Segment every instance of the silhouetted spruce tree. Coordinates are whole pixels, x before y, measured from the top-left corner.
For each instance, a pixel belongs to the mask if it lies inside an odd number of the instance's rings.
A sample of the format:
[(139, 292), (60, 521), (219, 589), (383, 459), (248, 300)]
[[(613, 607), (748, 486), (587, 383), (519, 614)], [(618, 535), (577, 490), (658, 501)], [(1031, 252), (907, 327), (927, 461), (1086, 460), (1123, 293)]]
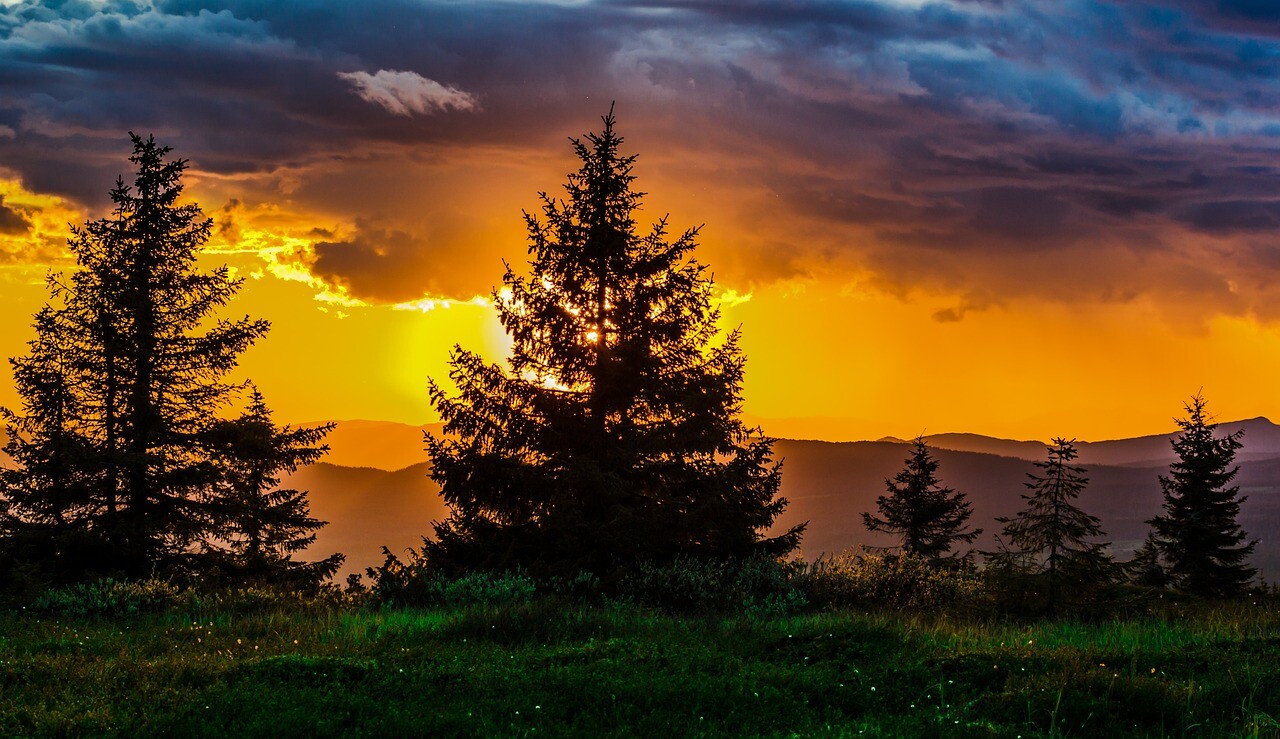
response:
[(634, 155), (622, 155), (611, 111), (601, 133), (570, 140), (582, 166), (568, 177), (563, 200), (542, 193), (542, 217), (525, 213), (531, 258), (527, 277), (506, 269), (503, 291), (494, 292), (500, 318), (513, 341), (509, 370), (455, 347), (450, 376), (458, 391), (454, 396), (433, 382), (430, 395), (445, 422), (446, 437), (427, 437), (434, 477), (451, 511), (422, 550), (429, 565), (443, 570), (520, 567), (536, 572), (617, 572), (639, 561), (667, 562), (681, 556), (734, 559), (760, 552), (782, 554), (796, 547), (802, 526), (771, 537), (765, 533), (786, 505), (777, 495), (781, 472), (771, 460), (772, 442), (739, 420), (744, 360), (735, 330), (718, 346), (711, 279), (693, 256), (697, 228), (669, 240), (665, 218), (641, 234), (634, 219), (643, 195), (632, 188)]
[(1048, 460), (1033, 463), (1043, 471), (1042, 475), (1027, 473), (1031, 481), (1024, 483), (1031, 492), (1021, 496), (1027, 505), (1015, 518), (1000, 517), (995, 520), (1003, 524), (1001, 550), (995, 558), (1025, 574), (1035, 575), (1043, 581), (1047, 610), (1053, 614), (1062, 601), (1063, 592), (1070, 593), (1075, 599), (1097, 586), (1110, 582), (1112, 575), (1112, 563), (1106, 552), (1107, 543), (1090, 543), (1087, 539), (1104, 536), (1099, 519), (1081, 510), (1073, 502), (1087, 485), (1084, 469), (1071, 463), (1078, 455), (1074, 441), (1056, 438), (1048, 449)]
[(1220, 437), (1214, 435), (1215, 425), (1208, 420), (1205, 399), (1199, 393), (1184, 405), (1189, 417), (1175, 420), (1183, 432), (1172, 442), (1177, 459), (1171, 466), (1169, 476), (1159, 478), (1164, 497), (1163, 514), (1150, 520), (1174, 587), (1194, 594), (1212, 597), (1230, 597), (1242, 594), (1257, 572), (1246, 563), (1257, 542), (1242, 544), (1247, 536), (1236, 521), (1243, 498), (1238, 496), (1239, 487), (1230, 485), (1240, 469), (1233, 465), (1236, 451), (1242, 447), (1243, 430)]
[(937, 563), (960, 558), (950, 552), (957, 543), (971, 543), (981, 533), (981, 529), (968, 530), (968, 522), (973, 509), (963, 493), (942, 486), (937, 477), (939, 463), (932, 455), (923, 437), (918, 437), (903, 469), (891, 479), (885, 481), (888, 493), (877, 498), (878, 517), (867, 512), (862, 514), (864, 526), (871, 532), (884, 532), (900, 537), (902, 552)]
[[(240, 286), (223, 267), (206, 273), (196, 268), (197, 253), (210, 236), (211, 223), (194, 203), (180, 203), (185, 160), (168, 158), (169, 148), (131, 134), (135, 172), (131, 185), (119, 177), (110, 194), (114, 207), (110, 215), (75, 229), (68, 245), (78, 265), (68, 276), (50, 275), (53, 303), (36, 323), (37, 337), (29, 356), (15, 360), (15, 370), (30, 366), (33, 378), (55, 366), (70, 396), (62, 411), (37, 380), (19, 385), (25, 412), (9, 416), (19, 433), (10, 438), (7, 450), (20, 465), (8, 478), (11, 487), (32, 492), (14, 499), (11, 514), (20, 527), (41, 524), (53, 509), (63, 508), (63, 524), (95, 540), (100, 555), (84, 561), (64, 560), (54, 566), (73, 578), (81, 570), (114, 572), (134, 576), (191, 564), (190, 556), (210, 527), (204, 501), (221, 463), (202, 447), (205, 429), (237, 388), (223, 379), (245, 349), (269, 329), (266, 320), (214, 320), (213, 313), (232, 298)], [(68, 478), (77, 481), (72, 506), (51, 502), (46, 472), (30, 462), (52, 456), (51, 440), (66, 431), (81, 444)]]
[(311, 589), (334, 574), (345, 558), (340, 553), (314, 562), (295, 561), (293, 557), (315, 541), (317, 531), (327, 523), (311, 517), (306, 490), (279, 489), (280, 473), (294, 471), (321, 458), (328, 450), (322, 439), (335, 427), (332, 423), (312, 428), (277, 427), (261, 393), (254, 387), (246, 411), (237, 419), (215, 422), (207, 433), (207, 447), (221, 459), (220, 476), (210, 503), (211, 520), (216, 526), (216, 536), (205, 544), (211, 563), (230, 581), (283, 584)]

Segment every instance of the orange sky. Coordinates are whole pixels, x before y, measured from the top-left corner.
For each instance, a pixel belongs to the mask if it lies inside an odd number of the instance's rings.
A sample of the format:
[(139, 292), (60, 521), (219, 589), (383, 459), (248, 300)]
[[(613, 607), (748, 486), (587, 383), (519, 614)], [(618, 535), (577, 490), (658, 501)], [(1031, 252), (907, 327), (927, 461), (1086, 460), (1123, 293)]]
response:
[[(936, 314), (964, 300), (944, 291), (889, 292), (855, 273), (813, 274), (758, 284), (732, 270), (721, 282), (725, 326), (742, 325), (748, 363), (745, 412), (772, 434), (791, 437), (857, 439), (964, 430), (1005, 437), (1045, 439), (1053, 435), (1097, 439), (1166, 431), (1185, 397), (1203, 387), (1220, 419), (1280, 414), (1280, 399), (1269, 390), (1280, 367), (1280, 329), (1249, 318), (1211, 317), (1201, 323), (1179, 324), (1176, 313), (1143, 299), (1121, 304), (1073, 305), (1024, 297), (967, 314), (960, 321), (939, 321)], [(348, 226), (316, 214), (293, 213), (286, 205), (237, 206), (220, 217), (238, 225), (212, 243), (207, 263), (230, 263), (247, 282), (231, 311), (270, 318), (274, 330), (243, 358), (242, 373), (259, 384), (282, 419), (295, 421), (362, 418), (421, 423), (436, 420), (425, 394), (426, 377), (445, 378), (448, 350), (455, 342), (499, 360), (508, 346), (491, 307), (482, 299), (393, 304), (367, 302), (316, 279), (289, 249), (307, 243), (303, 235), (320, 222), (337, 231)], [(476, 276), (498, 282), (501, 254), (518, 261), (525, 253), (518, 210), (535, 202), (530, 192), (481, 199), (468, 192), (457, 207), (474, 207), (478, 232), (497, 242), (477, 245)], [(22, 351), (31, 315), (45, 300), (45, 258), (0, 267), (0, 345), (9, 356)], [(55, 244), (65, 237), (65, 220), (82, 221), (86, 213), (58, 199), (30, 193), (11, 180), (1, 185), (11, 205), (34, 204), (41, 214), (29, 244)], [(700, 257), (715, 269), (738, 238), (731, 220), (707, 220)], [(726, 209), (708, 192), (654, 199), (717, 215)], [(572, 162), (563, 157), (526, 175), (553, 185)], [(221, 190), (196, 175), (191, 195), (204, 203), (219, 203)], [(0, 403), (16, 402), (7, 376), (0, 384)]]

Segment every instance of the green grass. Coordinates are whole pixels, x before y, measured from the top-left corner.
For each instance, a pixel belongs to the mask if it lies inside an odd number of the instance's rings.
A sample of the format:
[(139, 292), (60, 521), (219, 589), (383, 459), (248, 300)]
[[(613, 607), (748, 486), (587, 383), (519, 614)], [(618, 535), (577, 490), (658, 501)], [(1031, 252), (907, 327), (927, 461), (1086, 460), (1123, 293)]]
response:
[(841, 612), (765, 620), (674, 618), (635, 608), (567, 605), (545, 601), (518, 606), (446, 612), (399, 610), (318, 610), (241, 615), (161, 613), (108, 621), (57, 621), (18, 614), (0, 615), (0, 736), (222, 736), (429, 735), (573, 736), (850, 735), (883, 736), (1280, 736), (1280, 611), (1247, 603), (1115, 621), (988, 622), (941, 616)]

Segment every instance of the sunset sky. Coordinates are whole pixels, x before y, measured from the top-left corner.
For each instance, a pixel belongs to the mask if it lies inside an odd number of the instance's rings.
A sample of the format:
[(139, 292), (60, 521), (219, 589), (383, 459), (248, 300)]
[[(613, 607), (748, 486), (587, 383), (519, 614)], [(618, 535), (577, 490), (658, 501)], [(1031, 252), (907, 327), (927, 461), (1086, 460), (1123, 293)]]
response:
[[(426, 396), (427, 377), (444, 378), (454, 342), (500, 360), (507, 347), (487, 296), (509, 262), (527, 258), (521, 211), (538, 207), (537, 191), (557, 191), (576, 163), (566, 137), (597, 129), (612, 100), (646, 200), (642, 221), (669, 213), (674, 228), (703, 224), (698, 257), (714, 270), (727, 326), (742, 325), (747, 363), (745, 412), (774, 435), (841, 440), (964, 430), (1016, 438), (1104, 438), (1167, 431), (1186, 397), (1202, 388), (1221, 420), (1280, 414), (1280, 6), (1264, 0), (1117, 2), (988, 0), (476, 2), (89, 2), (0, 2), (0, 356), (21, 354), (50, 269), (65, 269), (66, 225), (102, 215), (109, 186), (128, 168), (129, 132), (150, 133), (191, 161), (187, 191), (217, 223), (207, 264), (231, 264), (247, 281), (233, 311), (271, 319), (275, 328), (242, 362), (282, 420), (373, 419), (420, 423), (436, 420)], [(0, 373), (0, 405), (16, 402), (7, 365)]]

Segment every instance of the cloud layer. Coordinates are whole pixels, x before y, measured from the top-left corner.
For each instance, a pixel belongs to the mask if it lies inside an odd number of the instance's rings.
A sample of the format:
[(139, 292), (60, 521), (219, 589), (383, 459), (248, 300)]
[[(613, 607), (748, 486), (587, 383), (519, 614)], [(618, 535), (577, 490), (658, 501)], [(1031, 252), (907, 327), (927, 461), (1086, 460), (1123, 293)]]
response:
[[(322, 224), (342, 223), (349, 237), (311, 240), (313, 277), (372, 301), (399, 302), (423, 295), (469, 298), (494, 283), (496, 255), (521, 256), (518, 231), (506, 246), (495, 244), (494, 211), (514, 222), (536, 189), (554, 190), (566, 167), (564, 136), (589, 130), (613, 99), (656, 207), (707, 225), (708, 257), (722, 279), (739, 288), (807, 275), (908, 295), (921, 291), (955, 296), (939, 321), (1027, 298), (1082, 302), (1150, 300), (1181, 320), (1223, 314), (1280, 318), (1280, 12), (1251, 1), (957, 0), (953, 2), (620, 0), (578, 4), (385, 0), (373, 3), (168, 0), (154, 3), (69, 1), (59, 4), (21, 3), (0, 9), (0, 157), (28, 186), (95, 209), (122, 164), (122, 132), (148, 129), (195, 162), (200, 193), (261, 203), (282, 202)], [(484, 269), (468, 267), (477, 247), (458, 228), (479, 219)], [(0, 229), (21, 229), (21, 216), (3, 210)]]

